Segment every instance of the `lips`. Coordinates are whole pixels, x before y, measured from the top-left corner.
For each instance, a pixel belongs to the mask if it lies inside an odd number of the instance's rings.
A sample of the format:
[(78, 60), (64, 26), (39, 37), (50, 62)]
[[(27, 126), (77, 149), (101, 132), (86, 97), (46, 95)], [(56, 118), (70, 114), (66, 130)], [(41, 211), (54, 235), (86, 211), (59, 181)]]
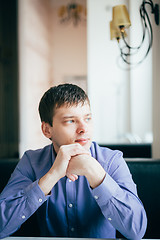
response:
[(78, 144), (85, 145), (87, 142), (88, 144), (89, 138), (81, 138), (74, 141), (78, 143), (80, 143)]

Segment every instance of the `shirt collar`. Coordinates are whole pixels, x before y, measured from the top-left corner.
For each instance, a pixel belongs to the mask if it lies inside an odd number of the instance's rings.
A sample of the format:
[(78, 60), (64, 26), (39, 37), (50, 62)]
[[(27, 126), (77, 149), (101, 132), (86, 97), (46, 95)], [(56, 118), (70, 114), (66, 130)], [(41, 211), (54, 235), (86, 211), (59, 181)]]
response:
[(51, 144), (51, 150), (52, 164), (53, 164), (57, 155), (57, 153), (55, 151), (53, 144)]

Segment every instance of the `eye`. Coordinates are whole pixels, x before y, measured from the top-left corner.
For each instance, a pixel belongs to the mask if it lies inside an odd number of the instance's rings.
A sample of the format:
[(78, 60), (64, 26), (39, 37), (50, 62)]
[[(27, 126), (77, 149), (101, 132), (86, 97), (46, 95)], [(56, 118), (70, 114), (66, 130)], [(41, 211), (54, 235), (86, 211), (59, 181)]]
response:
[(65, 121), (65, 123), (73, 123), (75, 121), (73, 120), (69, 120)]
[(91, 117), (88, 117), (85, 119), (87, 123), (89, 121), (91, 120)]

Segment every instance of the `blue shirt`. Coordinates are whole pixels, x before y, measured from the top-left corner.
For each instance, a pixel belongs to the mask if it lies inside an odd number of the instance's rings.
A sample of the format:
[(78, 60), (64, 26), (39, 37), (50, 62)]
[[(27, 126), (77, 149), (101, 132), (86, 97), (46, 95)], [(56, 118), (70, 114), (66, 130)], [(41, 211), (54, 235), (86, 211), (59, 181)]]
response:
[(67, 177), (61, 178), (51, 191), (50, 195), (45, 196), (38, 184), (40, 178), (49, 171), (55, 159), (55, 156), (52, 144), (41, 149), (34, 151), (30, 150), (26, 152), (18, 164), (11, 177), (7, 185), (0, 196), (0, 238), (7, 237), (17, 230), (36, 210), (37, 212), (41, 234), (41, 236), (95, 238), (115, 238), (116, 229), (120, 232), (128, 239), (141, 239), (145, 233), (147, 222), (146, 214), (142, 204), (137, 195), (137, 191), (126, 163), (120, 151), (113, 151), (107, 148), (102, 148), (93, 142), (90, 150), (92, 155), (102, 166), (106, 172), (106, 176), (103, 182), (95, 189), (91, 189), (87, 180), (84, 176), (80, 176), (75, 182), (70, 181)]

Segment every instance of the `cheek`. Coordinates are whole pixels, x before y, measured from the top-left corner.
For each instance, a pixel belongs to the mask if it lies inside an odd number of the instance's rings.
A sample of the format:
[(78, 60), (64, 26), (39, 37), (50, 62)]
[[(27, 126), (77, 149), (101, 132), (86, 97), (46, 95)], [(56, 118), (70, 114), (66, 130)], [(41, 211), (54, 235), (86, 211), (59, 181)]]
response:
[(66, 128), (61, 128), (60, 135), (59, 133), (59, 138), (70, 141), (72, 139), (74, 139), (75, 134), (75, 130), (72, 128), (68, 128), (70, 127)]
[(52, 139), (55, 141), (60, 141), (58, 140), (63, 139), (63, 131), (59, 130), (61, 129), (59, 128), (55, 129), (52, 131)]
[(93, 131), (93, 123), (90, 123), (88, 126), (88, 130), (91, 134)]

